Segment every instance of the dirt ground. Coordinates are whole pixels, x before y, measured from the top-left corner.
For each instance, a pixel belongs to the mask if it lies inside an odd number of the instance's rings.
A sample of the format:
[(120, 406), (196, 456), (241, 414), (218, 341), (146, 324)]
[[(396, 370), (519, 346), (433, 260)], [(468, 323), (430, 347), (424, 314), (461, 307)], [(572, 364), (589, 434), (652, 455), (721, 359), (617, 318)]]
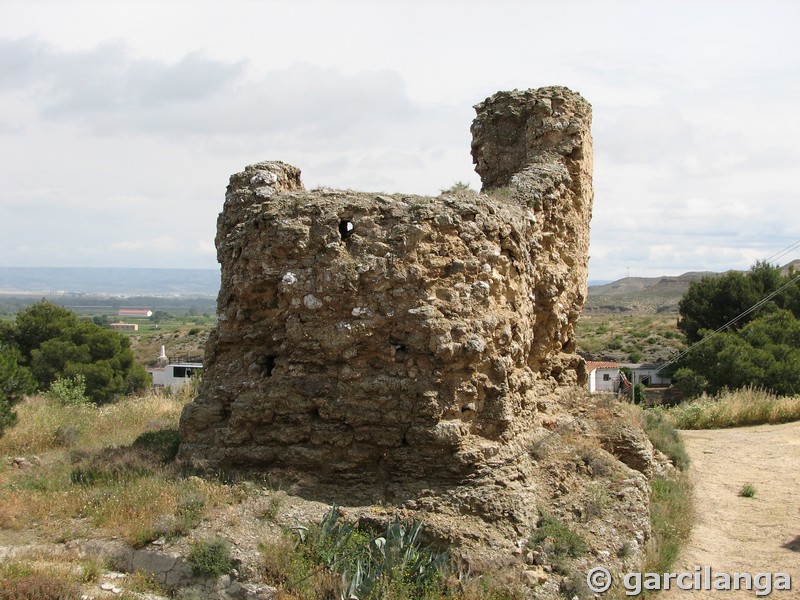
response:
[[(682, 431), (692, 462), (691, 473), (695, 488), (696, 523), (691, 538), (672, 570), (677, 573), (695, 573), (695, 565), (712, 567), (714, 573), (788, 573), (792, 579), (792, 591), (773, 591), (769, 598), (800, 598), (800, 423), (783, 424), (719, 430)], [(756, 597), (755, 590), (749, 592), (673, 590), (660, 594), (659, 598), (723, 599)], [(739, 497), (740, 489), (750, 482), (758, 492), (755, 498)]]

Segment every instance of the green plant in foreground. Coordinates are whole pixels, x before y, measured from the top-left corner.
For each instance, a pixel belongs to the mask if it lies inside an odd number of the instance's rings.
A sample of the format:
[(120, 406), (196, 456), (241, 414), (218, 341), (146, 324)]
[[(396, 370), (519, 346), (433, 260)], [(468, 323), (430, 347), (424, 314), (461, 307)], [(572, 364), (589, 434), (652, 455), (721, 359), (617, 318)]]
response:
[(318, 524), (293, 528), (300, 540), (293, 546), (286, 537), (272, 547), (262, 546), (262, 553), (268, 560), (264, 567), (272, 580), (300, 598), (315, 598), (334, 594), (346, 599), (353, 596), (363, 599), (410, 599), (441, 598), (445, 588), (445, 574), (450, 566), (449, 554), (423, 546), (420, 540), (422, 523), (404, 523), (396, 519), (387, 525), (382, 535), (376, 537), (370, 532), (343, 522), (338, 507), (333, 507)]
[(757, 491), (755, 487), (752, 483), (746, 483), (739, 492), (739, 496), (747, 498), (753, 498), (757, 495)]
[(217, 577), (229, 573), (233, 567), (233, 561), (228, 542), (220, 538), (205, 539), (193, 543), (187, 559), (195, 574)]

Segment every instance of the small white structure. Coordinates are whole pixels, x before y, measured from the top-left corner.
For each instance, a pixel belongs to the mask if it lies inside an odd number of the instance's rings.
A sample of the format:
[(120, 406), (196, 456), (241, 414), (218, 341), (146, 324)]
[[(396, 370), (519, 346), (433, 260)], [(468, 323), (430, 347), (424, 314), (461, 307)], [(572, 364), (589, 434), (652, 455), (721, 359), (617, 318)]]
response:
[(586, 366), (588, 377), (588, 388), (590, 393), (605, 392), (618, 392), (621, 383), (620, 372), (620, 364), (612, 362), (597, 362), (587, 361)]
[(203, 366), (202, 363), (179, 363), (175, 364), (168, 364), (163, 367), (159, 367), (148, 369), (153, 379), (153, 387), (158, 388), (162, 388), (167, 387), (174, 390), (178, 389), (189, 383), (192, 377), (199, 375), (202, 371)]

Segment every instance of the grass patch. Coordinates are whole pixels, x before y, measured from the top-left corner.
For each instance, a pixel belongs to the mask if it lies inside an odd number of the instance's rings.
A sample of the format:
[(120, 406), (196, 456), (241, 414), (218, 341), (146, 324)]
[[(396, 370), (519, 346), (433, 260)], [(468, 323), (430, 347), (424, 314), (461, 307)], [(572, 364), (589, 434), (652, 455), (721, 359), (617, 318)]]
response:
[(668, 414), (678, 429), (703, 429), (732, 427), (765, 424), (776, 424), (800, 420), (800, 396), (790, 397), (779, 397), (763, 389), (747, 388), (733, 391), (725, 391), (714, 397), (705, 397), (672, 407), (668, 410)]
[(652, 535), (647, 551), (644, 572), (668, 572), (678, 556), (682, 545), (689, 536), (693, 522), (693, 509), (691, 495), (691, 483), (687, 473), (680, 473), (673, 477), (657, 477), (651, 480), (650, 516), (652, 531)]
[(17, 578), (5, 579), (0, 580), (0, 600), (78, 600), (82, 597), (80, 586), (74, 583), (64, 579), (47, 575), (30, 575)]
[(25, 551), (0, 562), (0, 598), (23, 598), (27, 599), (52, 598), (81, 598), (81, 585), (95, 583), (101, 574), (108, 569), (108, 565), (100, 559), (64, 550), (50, 549), (38, 549)]
[[(43, 457), (37, 466), (21, 470), (0, 467), (0, 527), (17, 531), (32, 529), (55, 542), (98, 533), (120, 537), (133, 545), (140, 546), (158, 538), (183, 535), (200, 523), (207, 511), (230, 502), (235, 495), (234, 486), (182, 475), (169, 463), (177, 449), (177, 421), (187, 398), (151, 393), (100, 407), (89, 405), (68, 406), (42, 397), (29, 398), (19, 406), (19, 422), (0, 439), (0, 456), (38, 453)], [(66, 436), (69, 442), (59, 441)]]
[(644, 430), (654, 447), (666, 455), (675, 466), (682, 471), (688, 468), (690, 460), (683, 443), (672, 421), (661, 408), (642, 411), (642, 418)]
[(0, 440), (0, 456), (39, 454), (66, 447), (77, 449), (87, 449), (130, 444), (144, 431), (151, 429), (177, 428), (178, 421), (182, 408), (191, 398), (186, 394), (171, 395), (152, 391), (140, 396), (127, 397), (117, 402), (98, 407), (92, 404), (64, 405), (56, 400), (40, 396), (30, 397), (16, 407), (18, 422), (14, 427), (6, 430)]
[(757, 494), (757, 491), (755, 487), (752, 483), (747, 483), (739, 490), (739, 496), (747, 498), (755, 498)]

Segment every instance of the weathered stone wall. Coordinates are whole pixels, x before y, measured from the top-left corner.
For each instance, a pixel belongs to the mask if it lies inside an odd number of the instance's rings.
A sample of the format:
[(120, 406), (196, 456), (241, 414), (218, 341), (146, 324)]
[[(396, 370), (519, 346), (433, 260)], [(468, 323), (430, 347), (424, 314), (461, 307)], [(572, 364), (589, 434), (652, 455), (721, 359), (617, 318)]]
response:
[(456, 483), (476, 472), (487, 459), (518, 452), (534, 422), (538, 399), (584, 377), (582, 360), (574, 354), (574, 324), (585, 298), (589, 224), (592, 205), (590, 107), (580, 96), (561, 87), (500, 93), (475, 107), (473, 154), (485, 192), (456, 191), (433, 198), (328, 190), (304, 191), (296, 168), (275, 161), (252, 165), (231, 177), (216, 239), (223, 280), (218, 302), (219, 323), (206, 348), (206, 369), (199, 397), (187, 406), (181, 418), (181, 458), (210, 466), (300, 469), (323, 480), (397, 481), (409, 479)]

